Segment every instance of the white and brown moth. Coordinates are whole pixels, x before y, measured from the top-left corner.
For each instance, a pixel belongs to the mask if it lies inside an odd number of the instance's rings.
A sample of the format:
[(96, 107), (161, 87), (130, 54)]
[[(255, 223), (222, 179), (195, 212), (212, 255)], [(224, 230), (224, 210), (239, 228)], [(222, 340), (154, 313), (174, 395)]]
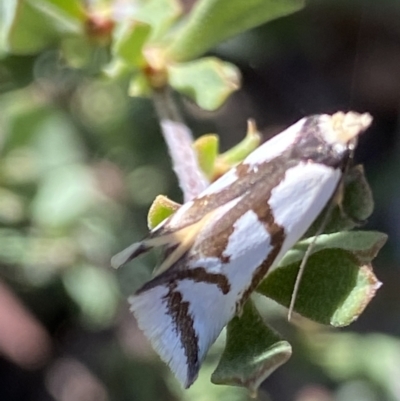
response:
[(196, 198), (184, 204), (170, 217), (149, 233), (146, 239), (131, 246), (114, 257), (111, 265), (118, 267), (154, 247), (165, 246), (165, 258), (156, 272), (156, 276), (129, 298), (131, 309), (144, 333), (184, 387), (189, 387), (197, 377), (200, 366), (209, 348), (229, 321), (241, 311), (241, 307), (268, 272), (277, 266), (284, 255), (304, 234), (331, 198), (340, 182), (344, 167), (355, 146), (358, 135), (370, 125), (372, 119), (369, 114), (347, 113), (338, 112), (332, 115), (317, 115), (304, 118), (258, 148), (243, 161), (212, 184)]

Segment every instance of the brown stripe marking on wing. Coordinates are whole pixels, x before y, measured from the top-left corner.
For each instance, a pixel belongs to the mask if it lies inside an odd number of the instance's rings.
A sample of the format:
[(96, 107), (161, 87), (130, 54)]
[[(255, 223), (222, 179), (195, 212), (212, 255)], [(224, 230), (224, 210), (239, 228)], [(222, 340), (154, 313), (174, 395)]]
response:
[(194, 322), (189, 310), (190, 303), (183, 300), (182, 294), (178, 291), (175, 290), (176, 285), (171, 285), (168, 294), (164, 297), (171, 317), (175, 325), (174, 327), (176, 332), (179, 336), (182, 344), (187, 361), (187, 376), (186, 387), (190, 386), (197, 376), (200, 367), (199, 354), (199, 341), (194, 326)]
[(171, 288), (176, 283), (182, 280), (190, 280), (196, 282), (201, 282), (209, 284), (213, 284), (217, 286), (223, 294), (227, 294), (230, 290), (230, 284), (228, 278), (224, 274), (207, 272), (206, 268), (202, 267), (198, 267), (191, 269), (167, 271), (146, 283), (138, 290), (136, 294), (139, 294), (144, 292), (159, 285), (167, 285)]
[(277, 257), (281, 249), (286, 236), (284, 227), (276, 223), (271, 209), (267, 201), (264, 202), (259, 204), (253, 210), (258, 216), (260, 221), (263, 222), (270, 235), (271, 240), (270, 244), (272, 248), (267, 257), (259, 267), (255, 271), (250, 286), (246, 289), (238, 303), (239, 311), (243, 305), (265, 276)]

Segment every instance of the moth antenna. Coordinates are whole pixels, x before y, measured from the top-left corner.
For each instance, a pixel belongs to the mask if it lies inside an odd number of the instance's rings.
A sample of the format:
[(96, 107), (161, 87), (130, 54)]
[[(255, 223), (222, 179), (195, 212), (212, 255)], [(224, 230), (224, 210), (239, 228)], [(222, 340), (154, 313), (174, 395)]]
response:
[(358, 29), (356, 41), (356, 52), (353, 64), (353, 68), (351, 80), (350, 94), (349, 105), (350, 109), (352, 108), (352, 104), (355, 96), (357, 83), (356, 80), (357, 74), (357, 70), (361, 64), (361, 51), (360, 51), (362, 43), (362, 37), (365, 32), (366, 28), (366, 22), (365, 24), (366, 16), (366, 6), (363, 4), (361, 4), (361, 10), (358, 23), (359, 24)]

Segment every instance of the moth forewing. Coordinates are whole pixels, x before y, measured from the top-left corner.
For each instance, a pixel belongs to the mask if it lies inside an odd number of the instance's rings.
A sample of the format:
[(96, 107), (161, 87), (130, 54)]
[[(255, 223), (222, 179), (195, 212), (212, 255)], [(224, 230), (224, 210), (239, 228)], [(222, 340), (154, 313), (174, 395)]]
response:
[[(231, 320), (271, 268), (276, 267), (283, 256), (303, 235), (331, 198), (341, 178), (343, 165), (348, 157), (350, 142), (370, 124), (370, 116), (351, 113), (313, 116), (305, 118), (264, 144), (247, 157), (244, 161), (214, 183), (195, 199), (185, 204), (157, 230), (150, 233), (149, 238), (131, 249), (141, 249), (158, 238), (162, 245), (166, 239), (178, 238), (177, 247), (184, 245), (177, 253), (170, 253), (161, 273), (143, 286), (129, 301), (139, 325), (163, 360), (168, 364), (179, 381), (186, 387), (190, 386), (197, 376), (200, 365), (210, 347), (226, 324)], [(186, 226), (190, 235), (189, 241), (176, 233), (183, 232)]]

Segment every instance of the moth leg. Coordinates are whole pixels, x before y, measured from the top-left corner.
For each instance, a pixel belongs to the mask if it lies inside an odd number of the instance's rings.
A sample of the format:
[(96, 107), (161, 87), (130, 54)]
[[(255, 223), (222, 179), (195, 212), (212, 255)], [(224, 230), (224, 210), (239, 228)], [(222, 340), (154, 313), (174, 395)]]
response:
[(358, 225), (359, 224), (361, 224), (361, 222), (355, 221), (352, 217), (348, 215), (344, 209), (344, 205), (345, 185), (344, 180), (341, 180), (338, 185), (337, 189), (332, 199), (332, 203), (334, 203), (334, 205), (338, 207), (340, 215), (341, 218), (346, 220), (349, 219)]
[(235, 315), (236, 317), (241, 318), (243, 313), (244, 305), (245, 304), (241, 302), (237, 302), (236, 304), (236, 308)]

